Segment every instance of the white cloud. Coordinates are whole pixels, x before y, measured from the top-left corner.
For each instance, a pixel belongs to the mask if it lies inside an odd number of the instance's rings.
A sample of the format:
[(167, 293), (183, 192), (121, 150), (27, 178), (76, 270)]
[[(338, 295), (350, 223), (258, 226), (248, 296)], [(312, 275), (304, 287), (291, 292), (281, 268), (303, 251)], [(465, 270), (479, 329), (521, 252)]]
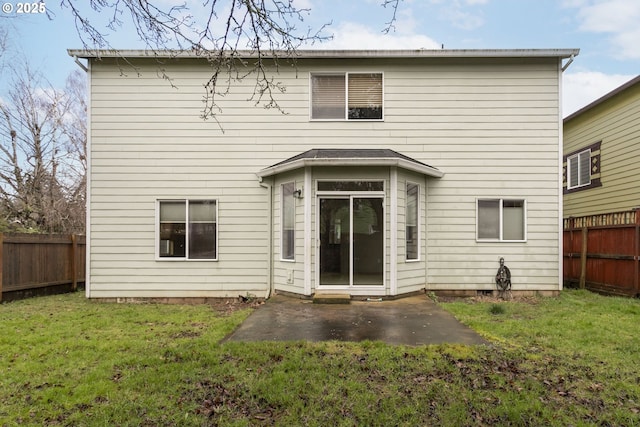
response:
[(581, 31), (605, 34), (609, 34), (609, 40), (612, 46), (612, 56), (630, 59), (640, 59), (640, 31), (638, 23), (640, 19), (640, 2), (636, 0), (567, 0), (562, 4), (566, 7), (578, 9), (577, 16), (580, 22), (579, 27)]
[(393, 33), (385, 34), (378, 30), (374, 30), (364, 25), (351, 22), (344, 22), (335, 28), (333, 40), (314, 46), (314, 48), (327, 49), (360, 49), (367, 50), (371, 49), (384, 50), (407, 49), (436, 49), (440, 48), (440, 44), (428, 37), (420, 34)]
[(580, 109), (620, 86), (635, 77), (634, 75), (612, 74), (606, 74), (599, 72), (582, 71), (573, 73), (568, 72), (563, 75), (563, 114), (565, 117)]
[(477, 7), (487, 4), (489, 0), (431, 0), (431, 3), (440, 5), (439, 16), (441, 20), (447, 21), (453, 26), (463, 30), (470, 31), (478, 28), (484, 25), (485, 21), (481, 12)]

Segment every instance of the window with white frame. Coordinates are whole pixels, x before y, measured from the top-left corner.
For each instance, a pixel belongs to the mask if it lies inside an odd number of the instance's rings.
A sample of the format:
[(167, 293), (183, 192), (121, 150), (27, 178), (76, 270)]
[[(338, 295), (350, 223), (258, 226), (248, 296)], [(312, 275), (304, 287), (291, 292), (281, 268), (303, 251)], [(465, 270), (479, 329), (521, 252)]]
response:
[(159, 238), (158, 257), (164, 259), (211, 260), (217, 260), (217, 202), (213, 200), (158, 200)]
[(588, 149), (567, 158), (567, 167), (568, 171), (567, 178), (567, 189), (571, 189), (589, 185), (591, 182), (591, 175), (590, 171), (591, 161), (591, 150)]
[(311, 119), (316, 120), (383, 120), (383, 80), (382, 73), (341, 73), (339, 74), (311, 74)]
[(482, 241), (526, 241), (526, 201), (521, 199), (477, 199), (477, 240)]
[(295, 256), (295, 200), (294, 196), (295, 192), (295, 182), (290, 182), (281, 185), (281, 205), (282, 209), (281, 230), (281, 258), (284, 260), (294, 260)]
[(406, 183), (406, 197), (405, 212), (406, 232), (405, 238), (406, 248), (406, 260), (419, 260), (419, 192), (420, 188), (418, 184), (410, 183)]

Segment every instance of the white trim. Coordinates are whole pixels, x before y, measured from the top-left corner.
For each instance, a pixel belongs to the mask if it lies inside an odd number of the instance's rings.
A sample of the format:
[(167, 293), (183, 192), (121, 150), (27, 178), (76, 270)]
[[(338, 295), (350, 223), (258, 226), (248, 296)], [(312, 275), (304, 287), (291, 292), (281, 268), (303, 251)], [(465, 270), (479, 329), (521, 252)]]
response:
[[(563, 215), (564, 198), (563, 183), (563, 164), (564, 124), (562, 107), (563, 103), (563, 85), (562, 60), (558, 61), (558, 91), (559, 97), (558, 104), (560, 108), (558, 108), (558, 159), (558, 177), (557, 181), (558, 185), (558, 258), (558, 290), (562, 291), (564, 278), (563, 272), (564, 256), (563, 247), (564, 235), (563, 230), (564, 226)], [(568, 184), (568, 176), (567, 181)]]
[[(385, 225), (386, 211), (385, 207), (386, 195), (381, 192), (374, 191), (366, 192), (354, 192), (345, 191), (341, 192), (333, 192), (330, 194), (321, 193), (317, 192), (315, 197), (316, 203), (316, 219), (315, 224), (316, 247), (315, 290), (322, 290), (343, 291), (353, 295), (384, 295), (387, 289), (386, 276), (386, 229)], [(382, 231), (383, 235), (382, 242), (383, 259), (382, 266), (382, 281), (381, 285), (372, 285), (366, 286), (353, 284), (353, 254), (354, 247), (353, 242), (353, 238), (350, 238), (349, 245), (349, 285), (320, 285), (320, 229), (319, 223), (320, 219), (320, 199), (343, 199), (349, 201), (349, 218), (350, 222), (349, 229), (351, 234), (353, 234), (353, 200), (356, 198), (368, 198), (382, 200)], [(326, 181), (322, 179), (316, 181), (316, 186), (318, 181)]]
[[(512, 58), (543, 57), (566, 58), (579, 55), (580, 49), (570, 48), (552, 49), (432, 49), (364, 50), (312, 50), (296, 49), (294, 53), (280, 50), (273, 51), (251, 50), (231, 50), (223, 57), (252, 58), (274, 58), (287, 60), (291, 58), (300, 59), (343, 58)], [(191, 50), (176, 50), (110, 49), (67, 49), (68, 56), (84, 58), (110, 58), (133, 57), (166, 58), (201, 58), (205, 60), (212, 57), (216, 58), (216, 53), (209, 55), (205, 52), (198, 52)]]
[(420, 164), (396, 157), (386, 158), (343, 158), (339, 159), (333, 158), (308, 158), (300, 159), (266, 168), (256, 173), (259, 178), (275, 175), (304, 167), (341, 166), (347, 167), (356, 166), (368, 166), (373, 167), (377, 166), (392, 167), (399, 167), (411, 171), (437, 178), (443, 177), (444, 173), (437, 169), (427, 165)]
[[(155, 239), (155, 261), (164, 262), (217, 262), (219, 258), (219, 201), (215, 198), (182, 198), (176, 199), (160, 198), (155, 200)], [(193, 259), (188, 257), (189, 253), (189, 203), (193, 201), (211, 201), (215, 202), (215, 212), (216, 218), (215, 223), (216, 227), (215, 238), (215, 243), (216, 257), (208, 259)], [(160, 235), (159, 231), (160, 227), (160, 202), (185, 202), (185, 257), (161, 257), (159, 252)]]
[[(528, 226), (527, 203), (526, 199), (522, 197), (479, 197), (475, 199), (476, 221), (476, 243), (526, 243), (528, 236), (527, 230)], [(504, 202), (505, 200), (514, 201), (523, 201), (523, 214), (524, 240), (503, 240), (503, 218)], [(488, 238), (482, 239), (478, 237), (479, 231), (479, 220), (478, 203), (480, 200), (487, 201), (499, 201), (499, 239), (490, 239)]]
[(92, 108), (91, 104), (92, 100), (92, 61), (87, 61), (87, 90), (86, 94), (87, 98), (87, 121), (86, 125), (87, 129), (86, 154), (87, 158), (86, 185), (85, 242), (85, 294), (86, 298), (91, 298), (91, 208), (91, 200), (92, 152)]
[[(380, 71), (325, 71), (317, 72), (309, 71), (309, 109), (309, 121), (314, 122), (384, 122), (385, 113), (384, 112), (385, 98), (384, 94), (385, 88), (384, 80), (385, 80), (384, 72)], [(349, 87), (348, 80), (349, 74), (381, 74), (382, 93), (381, 118), (377, 119), (349, 119), (348, 114)], [(313, 88), (312, 79), (314, 75), (321, 76), (343, 76), (345, 81), (345, 95), (344, 116), (341, 118), (328, 118), (324, 119), (312, 117), (313, 103)]]
[(425, 191), (424, 202), (425, 215), (424, 222), (425, 225), (424, 230), (424, 246), (425, 250), (424, 259), (424, 271), (425, 289), (428, 289), (429, 256), (430, 252), (429, 238), (428, 234), (429, 230), (429, 226), (430, 212), (428, 208), (428, 201), (429, 199), (428, 192), (430, 181), (425, 177), (423, 177)]
[[(567, 190), (571, 190), (591, 185), (591, 148), (586, 149), (578, 152), (566, 158), (567, 166)], [(580, 183), (581, 171), (581, 166), (580, 157), (586, 154), (589, 159), (589, 177), (588, 182), (584, 183)], [(577, 160), (577, 167), (578, 185), (571, 185), (571, 166), (570, 162), (573, 158)]]
[[(312, 279), (311, 269), (312, 265), (312, 246), (313, 240), (312, 229), (312, 196), (313, 192), (311, 170), (310, 168), (305, 168), (304, 173), (303, 202), (304, 224), (304, 251), (303, 255), (304, 259), (304, 295), (311, 295)], [(317, 249), (315, 252), (317, 257)]]
[(398, 289), (398, 285), (397, 281), (398, 271), (397, 249), (398, 243), (397, 239), (398, 233), (398, 217), (397, 219), (398, 203), (398, 173), (397, 168), (393, 167), (390, 170), (390, 189), (389, 193), (390, 201), (390, 263), (389, 261), (390, 268), (389, 289), (390, 295), (394, 296), (397, 295)]
[(293, 180), (280, 183), (280, 231), (279, 235), (280, 239), (280, 248), (279, 261), (284, 262), (289, 262), (296, 263), (296, 258), (295, 254), (296, 250), (295, 238), (296, 234), (296, 206), (295, 199), (292, 194), (291, 196), (294, 201), (293, 204), (293, 219), (294, 223), (293, 227), (293, 258), (284, 258), (284, 227), (285, 222), (284, 219), (284, 211), (285, 213), (284, 204), (284, 186), (289, 184), (293, 184), (294, 193), (296, 190), (296, 182), (297, 181)]
[[(422, 230), (421, 223), (420, 210), (421, 196), (420, 198), (421, 188), (421, 184), (413, 182), (407, 179), (405, 182), (405, 239), (405, 263), (409, 263), (418, 262), (422, 261), (421, 254), (422, 238), (421, 234)], [(407, 222), (407, 210), (408, 188), (409, 185), (414, 185), (418, 187), (416, 206), (417, 211), (416, 215), (417, 227), (417, 257), (414, 259), (408, 259), (407, 257), (408, 249), (406, 232)]]

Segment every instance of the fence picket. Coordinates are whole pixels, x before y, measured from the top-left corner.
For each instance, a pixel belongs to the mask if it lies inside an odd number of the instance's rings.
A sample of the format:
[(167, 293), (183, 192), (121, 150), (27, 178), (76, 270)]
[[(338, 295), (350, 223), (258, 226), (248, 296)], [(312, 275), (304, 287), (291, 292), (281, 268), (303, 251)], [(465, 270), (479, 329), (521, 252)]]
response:
[(640, 278), (640, 215), (638, 210), (586, 216), (577, 218), (568, 218), (564, 220), (564, 239), (563, 260), (564, 282), (567, 287), (572, 285), (602, 293), (635, 297), (640, 294), (638, 285)]
[(23, 234), (0, 234), (0, 302), (4, 298), (14, 299), (40, 292), (49, 292), (54, 288), (69, 290), (77, 290), (78, 282), (83, 282), (85, 275), (85, 256), (86, 248), (85, 237), (81, 235), (45, 235)]

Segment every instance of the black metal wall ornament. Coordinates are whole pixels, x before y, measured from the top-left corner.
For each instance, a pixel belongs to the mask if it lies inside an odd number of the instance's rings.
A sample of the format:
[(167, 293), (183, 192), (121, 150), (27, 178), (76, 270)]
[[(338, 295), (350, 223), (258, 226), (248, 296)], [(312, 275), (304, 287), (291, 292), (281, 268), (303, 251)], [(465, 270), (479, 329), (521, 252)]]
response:
[(500, 257), (500, 266), (497, 272), (495, 279), (498, 291), (499, 298), (506, 299), (511, 297), (511, 274), (509, 269), (504, 263), (504, 258)]

